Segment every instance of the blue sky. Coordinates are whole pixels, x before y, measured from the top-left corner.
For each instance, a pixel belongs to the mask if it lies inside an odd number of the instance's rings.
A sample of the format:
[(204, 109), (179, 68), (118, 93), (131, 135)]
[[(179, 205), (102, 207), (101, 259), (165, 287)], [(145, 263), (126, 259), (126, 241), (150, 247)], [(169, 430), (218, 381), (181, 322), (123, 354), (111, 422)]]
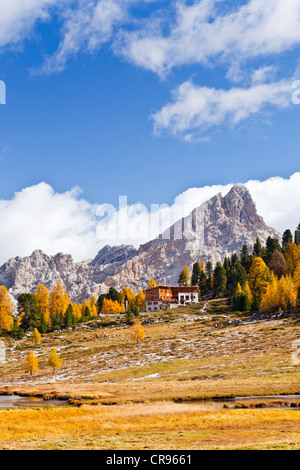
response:
[(299, 170), (300, 125), (300, 107), (292, 103), (292, 82), (300, 78), (299, 58), (300, 46), (300, 8), (298, 0), (274, 1), (271, 8), (261, 0), (227, 2), (210, 0), (173, 2), (154, 0), (28, 0), (26, 10), (21, 0), (0, 4), (0, 80), (5, 81), (7, 89), (7, 104), (0, 107), (0, 200), (12, 202), (15, 193), (45, 182), (57, 193), (64, 193), (79, 185), (82, 191), (81, 198), (92, 204), (110, 203), (117, 206), (119, 195), (127, 195), (130, 204), (173, 203), (176, 196), (191, 188), (259, 180), (264, 181), (272, 177), (288, 178)]

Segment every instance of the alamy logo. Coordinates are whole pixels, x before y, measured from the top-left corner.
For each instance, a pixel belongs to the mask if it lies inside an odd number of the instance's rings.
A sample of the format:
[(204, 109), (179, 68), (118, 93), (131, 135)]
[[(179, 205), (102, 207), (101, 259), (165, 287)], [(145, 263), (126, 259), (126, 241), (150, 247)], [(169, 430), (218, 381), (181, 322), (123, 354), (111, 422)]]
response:
[(0, 341), (0, 365), (6, 363), (6, 347), (4, 341)]
[(0, 80), (0, 104), (5, 105), (6, 103), (6, 87), (5, 82)]

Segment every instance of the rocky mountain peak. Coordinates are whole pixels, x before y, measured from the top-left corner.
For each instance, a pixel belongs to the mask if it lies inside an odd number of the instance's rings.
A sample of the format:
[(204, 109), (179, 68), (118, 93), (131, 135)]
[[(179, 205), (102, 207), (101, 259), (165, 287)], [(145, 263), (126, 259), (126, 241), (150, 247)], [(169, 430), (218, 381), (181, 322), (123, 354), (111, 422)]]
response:
[[(49, 256), (36, 249), (31, 256), (23, 258), (17, 257), (10, 260), (0, 268), (0, 285), (5, 285), (15, 298), (23, 292), (33, 292), (37, 285), (42, 283), (50, 289), (58, 279), (65, 285), (71, 300), (81, 301), (93, 294), (97, 296), (105, 292), (112, 286), (118, 289), (127, 286), (135, 291), (146, 288), (151, 276), (163, 284), (177, 285), (178, 277), (185, 264), (192, 268), (193, 263), (201, 261), (210, 261), (214, 264), (235, 252), (239, 253), (245, 243), (251, 250), (258, 237), (263, 244), (268, 237), (281, 238), (280, 234), (266, 225), (262, 217), (257, 214), (256, 206), (248, 189), (241, 185), (235, 185), (224, 198), (220, 193), (197, 208), (187, 217), (177, 222), (169, 229), (170, 237), (161, 236), (141, 246), (139, 250), (130, 245), (113, 246), (107, 245), (101, 249), (93, 260), (75, 263), (71, 255), (60, 253), (54, 256)], [(182, 232), (182, 236), (177, 238), (178, 229)]]

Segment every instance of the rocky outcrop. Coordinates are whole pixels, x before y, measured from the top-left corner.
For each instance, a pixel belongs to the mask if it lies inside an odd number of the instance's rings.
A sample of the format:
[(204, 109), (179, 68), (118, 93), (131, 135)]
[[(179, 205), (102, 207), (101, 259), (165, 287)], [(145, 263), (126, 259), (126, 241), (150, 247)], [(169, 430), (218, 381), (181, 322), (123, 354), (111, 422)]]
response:
[(263, 219), (257, 213), (256, 206), (248, 190), (243, 185), (236, 185), (224, 198), (220, 193), (196, 209), (187, 217), (179, 221), (157, 238), (143, 245), (137, 250), (132, 246), (104, 247), (92, 261), (75, 263), (72, 256), (60, 253), (54, 256), (49, 256), (38, 250), (28, 257), (23, 258), (17, 257), (10, 260), (0, 268), (0, 285), (5, 285), (15, 298), (23, 292), (32, 292), (39, 283), (44, 283), (49, 289), (58, 279), (63, 282), (72, 300), (82, 301), (84, 298), (106, 292), (111, 285), (119, 289), (126, 285), (136, 291), (141, 288), (145, 288), (151, 276), (163, 284), (176, 285), (180, 271), (185, 264), (191, 267), (194, 262), (201, 260), (215, 263), (236, 252), (245, 244), (251, 249), (256, 239), (260, 239), (262, 243), (266, 241), (267, 237), (280, 238), (280, 234), (266, 225)]
[(124, 245), (112, 247), (107, 245), (102, 249), (101, 249), (95, 258), (90, 264), (91, 266), (111, 264), (111, 263), (120, 262), (124, 263), (133, 257), (138, 253), (137, 249), (131, 245), (130, 246)]

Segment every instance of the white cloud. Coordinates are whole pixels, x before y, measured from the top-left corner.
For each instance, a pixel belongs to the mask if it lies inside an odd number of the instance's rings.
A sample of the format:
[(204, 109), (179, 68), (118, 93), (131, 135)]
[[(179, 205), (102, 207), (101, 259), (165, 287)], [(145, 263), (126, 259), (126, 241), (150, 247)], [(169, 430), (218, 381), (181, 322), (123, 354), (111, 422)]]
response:
[(59, 72), (64, 69), (69, 58), (75, 55), (82, 50), (92, 53), (97, 51), (106, 43), (110, 41), (113, 35), (115, 28), (126, 20), (128, 7), (137, 0), (108, 0), (88, 1), (82, 0), (80, 7), (74, 9), (70, 8), (64, 12), (64, 24), (62, 32), (62, 39), (58, 49), (55, 53), (46, 59), (44, 65), (39, 69), (39, 73), (49, 73)]
[[(263, 57), (282, 53), (300, 45), (300, 0), (246, 0), (241, 3), (233, 2), (229, 4), (223, 0), (196, 0), (192, 1), (178, 0), (164, 7), (159, 0), (13, 0), (7, 1), (1, 0), (0, 5), (0, 47), (18, 43), (29, 36), (37, 22), (54, 19), (54, 13), (60, 19), (62, 26), (59, 32), (61, 39), (57, 52), (46, 60), (43, 70), (47, 72), (62, 70), (65, 66), (67, 59), (81, 50), (85, 52), (95, 52), (105, 43), (111, 43), (116, 54), (123, 56), (137, 65), (163, 75), (174, 67), (186, 64), (210, 64), (214, 61), (226, 61), (230, 68), (233, 62), (255, 57)], [(135, 11), (135, 7), (142, 8), (152, 3), (152, 8), (141, 15)]]
[(79, 190), (75, 188), (71, 191), (61, 194), (55, 193), (47, 183), (41, 183), (37, 185), (26, 188), (19, 192), (10, 200), (0, 200), (0, 209), (1, 230), (0, 235), (1, 257), (2, 262), (13, 256), (22, 256), (30, 254), (36, 249), (41, 249), (47, 253), (52, 254), (59, 252), (72, 253), (78, 258), (83, 259), (89, 256), (89, 246), (92, 246), (91, 253), (95, 247), (96, 243), (95, 230), (95, 218), (96, 208), (79, 197)]
[(171, 68), (187, 64), (199, 64), (206, 65), (214, 60), (222, 60), (229, 63), (233, 60), (241, 60), (256, 57), (262, 57), (272, 54), (279, 54), (300, 45), (300, 4), (298, 0), (274, 0), (270, 1), (260, 0), (250, 0), (237, 7), (236, 2), (232, 2), (231, 6), (225, 5), (225, 1), (219, 0), (200, 0), (192, 2), (178, 1), (174, 4), (176, 8), (175, 18), (167, 13), (160, 26), (153, 29), (152, 18), (149, 19), (148, 26), (128, 32), (124, 32), (123, 39), (123, 54), (136, 64), (164, 76)]
[[(133, 244), (138, 247), (140, 243), (144, 243), (152, 239), (182, 217), (188, 215), (193, 209), (220, 192), (226, 195), (234, 184), (206, 186), (199, 188), (191, 188), (177, 196), (172, 206), (163, 205), (153, 208), (152, 213), (139, 203), (120, 210), (118, 208), (108, 217), (100, 218), (109, 208), (105, 204), (93, 205), (80, 197), (80, 192), (77, 188), (62, 194), (56, 193), (47, 183), (41, 183), (16, 193), (12, 200), (0, 200), (0, 219), (1, 223), (0, 240), (0, 264), (5, 262), (11, 257), (29, 255), (38, 248), (51, 255), (61, 252), (72, 254), (76, 261), (93, 258), (104, 245)], [(267, 224), (282, 232), (287, 228), (294, 230), (300, 221), (300, 202), (299, 197), (300, 173), (296, 173), (288, 179), (276, 177), (263, 181), (250, 181), (244, 184), (250, 191), (257, 206), (259, 214), (263, 216)], [(116, 228), (115, 220), (120, 220), (128, 209), (127, 228), (123, 237), (124, 224)]]
[(54, 7), (66, 5), (72, 1), (70, 0), (8, 0), (10, 1), (1, 0), (0, 5), (0, 47), (18, 43), (28, 37), (37, 21), (39, 20), (44, 21), (50, 18), (49, 14), (52, 8)]
[(191, 136), (202, 132), (210, 128), (221, 125), (224, 123), (236, 125), (263, 111), (270, 109), (271, 106), (281, 109), (288, 107), (291, 103), (291, 82), (283, 81), (265, 84), (261, 83), (252, 85), (250, 88), (233, 88), (227, 90), (196, 86), (190, 81), (182, 84), (178, 89), (173, 92), (174, 101), (166, 105), (160, 110), (152, 116), (155, 131), (168, 130), (175, 135), (180, 135), (191, 140)]

